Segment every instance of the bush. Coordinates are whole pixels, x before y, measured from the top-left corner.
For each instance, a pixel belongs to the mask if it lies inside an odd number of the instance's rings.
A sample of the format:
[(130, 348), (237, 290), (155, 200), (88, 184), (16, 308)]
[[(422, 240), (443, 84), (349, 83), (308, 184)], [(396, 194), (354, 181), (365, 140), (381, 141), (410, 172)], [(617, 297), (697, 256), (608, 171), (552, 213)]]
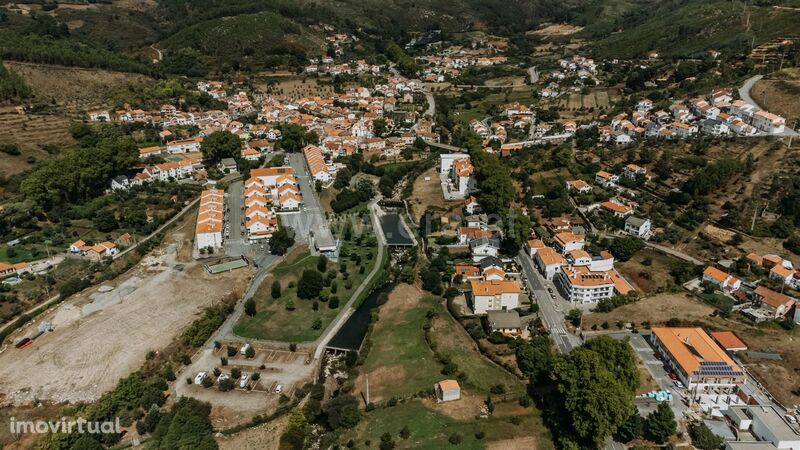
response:
[(461, 443), (462, 441), (462, 436), (457, 433), (453, 433), (448, 439), (448, 441), (453, 445), (457, 445)]

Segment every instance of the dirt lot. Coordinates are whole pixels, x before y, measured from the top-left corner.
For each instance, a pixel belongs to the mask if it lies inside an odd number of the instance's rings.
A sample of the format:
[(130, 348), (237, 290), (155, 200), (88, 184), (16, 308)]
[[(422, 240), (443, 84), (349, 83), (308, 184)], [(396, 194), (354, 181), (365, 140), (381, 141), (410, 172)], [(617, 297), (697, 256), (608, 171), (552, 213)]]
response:
[(64, 402), (92, 401), (113, 387), (119, 379), (140, 367), (147, 352), (168, 346), (192, 320), (198, 317), (204, 308), (232, 295), (241, 295), (251, 272), (246, 269), (213, 276), (197, 263), (177, 263), (176, 254), (192, 238), (181, 231), (167, 236), (161, 249), (144, 258), (141, 263), (117, 279), (89, 289), (71, 298), (18, 333), (10, 342), (32, 333), (40, 322), (51, 322), (56, 330), (42, 336), (31, 346), (21, 351), (9, 345), (0, 354), (0, 404), (24, 404), (36, 399)]
[(248, 429), (229, 437), (220, 436), (216, 438), (221, 450), (250, 450), (275, 449), (279, 447), (279, 441), (282, 434), (288, 423), (288, 414), (276, 420), (253, 428)]
[(462, 204), (462, 201), (445, 201), (443, 195), (438, 169), (438, 165), (422, 173), (414, 182), (412, 198), (409, 201), (415, 218), (419, 219), (424, 213), (428, 206), (433, 206), (438, 208), (442, 208), (448, 211)]
[(794, 125), (793, 119), (800, 118), (800, 69), (793, 68), (784, 70), (774, 74), (765, 79), (760, 80), (753, 86), (751, 94), (752, 98), (762, 107), (772, 112), (786, 117), (788, 126)]
[[(227, 354), (224, 350), (228, 344), (238, 349), (244, 342), (224, 343), (221, 350), (204, 349), (193, 358), (194, 362), (183, 370), (173, 388), (176, 397), (190, 396), (213, 404), (211, 419), (215, 427), (229, 427), (248, 421), (256, 414), (271, 413), (278, 405), (279, 395), (273, 392), (277, 385), (282, 385), (284, 394), (291, 396), (294, 390), (311, 381), (317, 364), (306, 364), (309, 354), (302, 352), (291, 352), (283, 350), (277, 350), (255, 346), (256, 355), (252, 360), (239, 356), (228, 358), (228, 364), (225, 368), (221, 366), (220, 358)], [(194, 378), (198, 372), (205, 371), (213, 377), (212, 371), (216, 366), (224, 373), (230, 373), (230, 369), (237, 367), (245, 374), (251, 375), (255, 372), (259, 372), (261, 378), (256, 382), (252, 382), (252, 391), (237, 388), (229, 392), (221, 392), (215, 386), (206, 389), (201, 386), (186, 384), (186, 378)]]
[(581, 31), (583, 27), (567, 24), (549, 24), (537, 30), (533, 31), (529, 31), (525, 34), (531, 35), (546, 36), (564, 36), (573, 34)]
[(669, 274), (673, 263), (676, 261), (658, 252), (645, 248), (628, 261), (619, 263), (616, 266), (620, 273), (628, 280), (632, 282), (640, 293), (640, 296), (656, 294), (659, 290), (663, 291), (672, 282), (672, 278)]

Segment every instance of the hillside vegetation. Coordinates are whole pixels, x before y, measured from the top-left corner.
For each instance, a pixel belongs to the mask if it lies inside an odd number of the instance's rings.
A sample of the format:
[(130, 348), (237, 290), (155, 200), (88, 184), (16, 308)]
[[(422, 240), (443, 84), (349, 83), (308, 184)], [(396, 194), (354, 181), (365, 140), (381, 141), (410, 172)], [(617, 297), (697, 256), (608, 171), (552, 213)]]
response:
[[(587, 4), (583, 15), (577, 21), (588, 25), (579, 35), (595, 42), (595, 48), (599, 56), (625, 58), (640, 57), (653, 50), (664, 56), (699, 56), (711, 49), (741, 53), (748, 53), (754, 41), (756, 45), (780, 37), (797, 35), (800, 30), (797, 26), (800, 21), (800, 10), (748, 5), (738, 1), (731, 2), (718, 0), (703, 2), (684, 0), (671, 0), (663, 2), (651, 2), (629, 3), (624, 0)], [(794, 2), (776, 2), (781, 4)]]

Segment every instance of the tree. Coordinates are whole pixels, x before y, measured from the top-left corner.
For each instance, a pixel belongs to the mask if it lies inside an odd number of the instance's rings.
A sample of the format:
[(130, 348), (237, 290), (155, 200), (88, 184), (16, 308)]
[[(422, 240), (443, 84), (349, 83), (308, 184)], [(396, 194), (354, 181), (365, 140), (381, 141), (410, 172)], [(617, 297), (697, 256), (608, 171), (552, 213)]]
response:
[(205, 161), (212, 164), (216, 164), (224, 158), (238, 158), (241, 153), (241, 139), (229, 131), (216, 131), (205, 137), (201, 145), (201, 150)]
[(348, 186), (353, 175), (351, 170), (347, 166), (338, 171), (334, 182), (333, 187), (340, 190), (345, 187)]
[(644, 419), (639, 413), (638, 408), (634, 408), (634, 411), (623, 424), (620, 425), (615, 436), (616, 440), (626, 443), (642, 437), (644, 428)]
[(528, 341), (523, 341), (516, 347), (516, 356), (519, 368), (533, 384), (549, 375), (553, 368), (553, 358), (550, 341), (547, 337), (541, 336), (537, 336)]
[(251, 359), (255, 356), (255, 351), (253, 347), (252, 346), (248, 346), (246, 349), (245, 354), (246, 358)]
[(694, 446), (701, 450), (718, 450), (722, 447), (724, 443), (722, 439), (711, 431), (704, 423), (695, 422), (690, 425), (689, 430), (692, 440)]
[(271, 298), (276, 299), (280, 298), (281, 294), (281, 286), (279, 281), (278, 280), (274, 280), (271, 286)]
[(281, 132), (281, 147), (288, 152), (298, 152), (307, 145), (317, 143), (318, 138), (315, 132), (307, 132), (305, 128), (299, 125), (290, 123), (281, 125), (279, 128)]
[(565, 317), (571, 323), (576, 327), (580, 326), (581, 321), (582, 317), (582, 312), (581, 310), (576, 308), (577, 309), (571, 309)]
[(323, 277), (321, 273), (315, 270), (307, 269), (303, 273), (298, 283), (297, 292), (298, 297), (304, 299), (310, 299), (318, 297), (323, 287)]
[(327, 266), (328, 260), (326, 256), (323, 255), (318, 258), (317, 265), (317, 270), (321, 273), (325, 273), (327, 269)]
[(646, 436), (650, 439), (657, 443), (662, 444), (671, 436), (675, 434), (677, 430), (677, 425), (673, 411), (665, 401), (658, 404), (657, 409), (648, 415), (645, 421), (644, 427)]
[(523, 214), (519, 208), (513, 208), (503, 222), (505, 230), (504, 237), (502, 244), (503, 250), (506, 254), (512, 255), (516, 255), (527, 241), (530, 235), (531, 229), (531, 221), (529, 217)]
[(615, 258), (620, 261), (627, 261), (638, 252), (643, 249), (645, 245), (644, 241), (639, 238), (632, 236), (628, 236), (614, 239), (609, 248)]
[(616, 374), (609, 369), (609, 364), (601, 354), (583, 345), (564, 355), (555, 355), (554, 360), (554, 374), (560, 399), (559, 407), (563, 409), (563, 416), (567, 426), (574, 431), (570, 434), (587, 445), (601, 447), (606, 437), (612, 434), (633, 412), (633, 401), (634, 393), (624, 380), (619, 380)]
[(341, 395), (334, 398), (327, 403), (323, 409), (327, 420), (328, 426), (333, 430), (341, 428), (352, 428), (356, 426), (360, 420), (360, 413), (358, 407), (358, 401), (353, 395)]
[(297, 407), (290, 412), (288, 423), (283, 435), (281, 437), (281, 447), (285, 445), (294, 450), (303, 450), (305, 439), (309, 434), (309, 424), (301, 408)]
[(373, 133), (379, 137), (383, 137), (387, 130), (387, 124), (386, 120), (382, 118), (377, 119), (373, 120)]
[(295, 244), (294, 233), (291, 227), (284, 226), (280, 226), (278, 230), (274, 232), (269, 241), (270, 252), (277, 255), (284, 255), (288, 249)]
[(256, 315), (256, 304), (254, 299), (250, 298), (245, 301), (244, 308), (245, 313), (249, 316), (252, 317)]

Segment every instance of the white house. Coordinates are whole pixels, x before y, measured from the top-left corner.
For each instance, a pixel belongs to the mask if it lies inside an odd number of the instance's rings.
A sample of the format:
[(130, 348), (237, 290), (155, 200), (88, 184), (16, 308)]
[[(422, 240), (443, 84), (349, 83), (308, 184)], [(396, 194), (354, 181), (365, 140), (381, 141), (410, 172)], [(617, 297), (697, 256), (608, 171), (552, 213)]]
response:
[(200, 138), (195, 138), (191, 139), (171, 141), (167, 143), (167, 152), (170, 154), (175, 154), (193, 152), (199, 152), (202, 139)]
[(534, 262), (538, 270), (544, 275), (547, 280), (553, 280), (555, 274), (559, 272), (565, 263), (564, 257), (550, 247), (543, 247), (545, 248), (538, 249), (534, 255)]
[(321, 151), (317, 146), (311, 145), (307, 145), (303, 150), (304, 155), (312, 177), (317, 181), (324, 183), (329, 182), (332, 178), (329, 168), (325, 161)]
[(648, 219), (644, 219), (633, 216), (629, 216), (626, 220), (624, 229), (625, 233), (642, 238), (645, 238), (650, 235), (651, 231), (651, 221)]
[(458, 160), (469, 158), (469, 156), (463, 153), (452, 153), (448, 154), (440, 154), (440, 174), (446, 175), (450, 173), (453, 163)]
[(522, 291), (517, 281), (505, 280), (499, 281), (471, 280), (470, 284), (472, 291), (472, 301), (475, 314), (484, 314), (488, 311), (493, 310), (510, 310), (519, 307), (519, 297)]
[(111, 191), (123, 190), (127, 190), (130, 186), (130, 181), (128, 177), (124, 175), (119, 175), (112, 178), (110, 185)]
[(769, 134), (774, 134), (783, 133), (785, 126), (785, 118), (762, 110), (754, 113), (752, 117), (752, 125), (758, 129)]
[(450, 180), (452, 183), (455, 190), (462, 196), (466, 197), (468, 193), (474, 189), (475, 185), (475, 181), (473, 177), (474, 168), (469, 158), (465, 158), (454, 161), (450, 170)]
[(613, 269), (606, 271), (594, 271), (588, 266), (565, 266), (555, 276), (556, 284), (568, 300), (573, 303), (584, 304), (595, 303), (603, 299), (618, 295), (625, 295), (634, 289)]
[(702, 280), (715, 284), (721, 289), (725, 291), (734, 291), (739, 289), (741, 285), (741, 281), (729, 274), (724, 272), (712, 266), (708, 266), (703, 273)]
[(477, 262), (488, 256), (496, 257), (499, 251), (500, 243), (498, 239), (488, 238), (481, 238), (470, 241), (469, 246), (474, 261)]

